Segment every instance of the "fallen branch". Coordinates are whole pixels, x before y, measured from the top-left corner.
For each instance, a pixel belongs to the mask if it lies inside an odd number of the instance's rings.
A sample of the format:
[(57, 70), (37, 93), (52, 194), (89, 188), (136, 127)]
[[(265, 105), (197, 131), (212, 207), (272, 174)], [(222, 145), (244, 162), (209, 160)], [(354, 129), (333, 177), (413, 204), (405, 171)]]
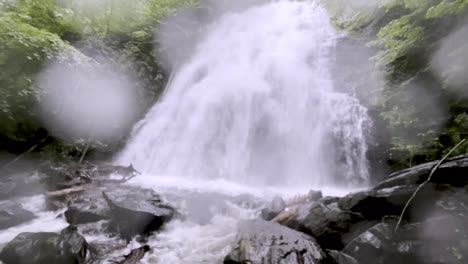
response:
[(297, 217), (299, 212), (299, 208), (297, 206), (295, 207), (287, 208), (271, 220), (269, 221), (276, 223), (283, 223), (290, 219), (293, 219)]
[(416, 195), (424, 185), (430, 182), (433, 174), (445, 160), (449, 157), (451, 153), (461, 146), (466, 140), (467, 139), (463, 139), (442, 158), (431, 171), (426, 181), (425, 181), (418, 187), (410, 198), (405, 205), (402, 211), (398, 221), (395, 227), (394, 232), (396, 233), (400, 225), (404, 215), (409, 205)]
[(81, 164), (83, 161), (87, 153), (91, 143), (90, 144), (89, 140), (85, 147), (80, 158), (79, 163)]
[(79, 187), (74, 187), (60, 190), (56, 191), (49, 192), (48, 191), (47, 196), (52, 197), (58, 197), (68, 195), (73, 193), (82, 192), (86, 190), (85, 186), (77, 186)]

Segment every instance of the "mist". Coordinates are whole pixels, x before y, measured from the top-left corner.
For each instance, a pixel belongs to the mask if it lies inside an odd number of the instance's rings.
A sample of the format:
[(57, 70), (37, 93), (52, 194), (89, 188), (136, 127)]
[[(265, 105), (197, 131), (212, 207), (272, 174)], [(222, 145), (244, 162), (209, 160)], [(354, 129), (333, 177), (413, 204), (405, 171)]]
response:
[(129, 72), (124, 72), (115, 65), (107, 64), (74, 63), (70, 64), (63, 61), (58, 61), (50, 64), (38, 77), (37, 85), (40, 89), (38, 101), (38, 108), (43, 125), (58, 137), (71, 143), (81, 140), (88, 142), (105, 144), (113, 143), (126, 135), (142, 110), (136, 97), (139, 86), (138, 82)]
[(454, 31), (450, 33), (447, 37), (442, 40), (438, 50), (433, 55), (431, 64), (434, 72), (440, 79), (444, 81), (448, 90), (458, 96), (466, 98), (468, 97), (468, 89), (466, 88), (468, 84), (468, 45), (465, 43), (468, 38), (468, 23), (465, 23)]

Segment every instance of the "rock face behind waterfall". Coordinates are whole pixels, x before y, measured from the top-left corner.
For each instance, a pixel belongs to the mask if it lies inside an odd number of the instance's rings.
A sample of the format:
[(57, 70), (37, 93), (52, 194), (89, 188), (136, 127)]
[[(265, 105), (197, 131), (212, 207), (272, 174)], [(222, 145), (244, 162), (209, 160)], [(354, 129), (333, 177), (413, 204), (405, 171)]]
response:
[(242, 264), (246, 263), (257, 264), (271, 264), (275, 263), (294, 264), (315, 264), (334, 263), (320, 247), (313, 238), (307, 235), (279, 225), (261, 220), (251, 220), (239, 223), (239, 228), (236, 245), (235, 247), (224, 260), (224, 264)]
[(12, 241), (7, 244), (0, 254), (0, 260), (7, 264), (64, 264), (84, 264), (86, 259), (88, 244), (82, 236), (70, 229), (65, 229), (60, 234), (43, 232), (39, 233), (22, 233), (15, 237)]

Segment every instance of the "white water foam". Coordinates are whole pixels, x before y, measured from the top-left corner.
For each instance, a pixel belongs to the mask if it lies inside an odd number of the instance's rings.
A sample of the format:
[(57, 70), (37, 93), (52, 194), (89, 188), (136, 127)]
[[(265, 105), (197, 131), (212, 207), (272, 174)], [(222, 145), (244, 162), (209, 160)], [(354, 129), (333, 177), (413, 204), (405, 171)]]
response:
[(326, 10), (315, 2), (275, 1), (237, 13), (227, 14), (210, 27), (190, 61), (177, 72), (171, 85), (162, 99), (135, 128), (130, 141), (117, 160), (122, 164), (132, 164), (144, 174), (159, 175), (173, 175), (187, 179), (223, 179), (243, 184), (261, 186), (301, 186), (316, 187), (367, 183), (368, 178), (366, 152), (367, 148), (365, 135), (369, 122), (366, 110), (354, 96), (334, 86), (330, 71), (336, 40), (340, 37), (331, 25)]

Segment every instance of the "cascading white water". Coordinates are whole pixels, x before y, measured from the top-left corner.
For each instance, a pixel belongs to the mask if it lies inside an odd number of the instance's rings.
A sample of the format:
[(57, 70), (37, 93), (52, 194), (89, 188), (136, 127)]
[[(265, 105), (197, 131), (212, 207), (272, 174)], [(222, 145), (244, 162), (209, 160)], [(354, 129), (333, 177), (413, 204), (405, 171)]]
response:
[[(234, 202), (236, 196), (247, 192), (268, 199), (273, 195), (267, 185), (277, 185), (282, 190), (299, 186), (307, 190), (320, 187), (326, 195), (341, 195), (321, 187), (331, 185), (364, 182), (368, 180), (365, 134), (370, 122), (365, 109), (345, 87), (335, 87), (331, 73), (335, 46), (339, 35), (331, 26), (326, 11), (314, 1), (274, 1), (236, 13), (225, 15), (208, 29), (190, 60), (180, 68), (165, 95), (136, 127), (128, 144), (116, 160), (125, 165), (132, 163), (143, 175), (134, 179), (129, 183), (154, 188), (184, 215), (186, 219), (175, 219), (147, 241), (151, 248), (141, 263), (208, 264), (221, 263), (236, 235), (236, 225), (239, 220), (255, 217), (257, 207), (243, 207)], [(64, 218), (57, 218), (62, 212), (38, 213), (39, 218), (29, 223), (0, 232), (0, 245), (23, 231), (58, 231), (66, 225)], [(89, 242), (101, 242), (105, 244), (114, 239), (104, 235), (84, 234)], [(142, 246), (134, 240), (128, 248), (114, 251), (109, 260), (127, 254), (132, 248)], [(51, 223), (53, 228), (43, 225), (44, 221)]]
[(179, 69), (165, 95), (136, 127), (128, 144), (118, 158), (119, 163), (127, 164), (131, 163), (144, 174), (204, 179), (223, 179), (248, 184), (304, 185), (313, 186), (337, 183), (364, 182), (368, 179), (366, 154), (365, 128), (370, 124), (366, 111), (352, 95), (334, 86), (330, 71), (335, 45), (339, 36), (330, 23), (327, 11), (316, 2), (275, 1), (237, 13), (226, 15), (210, 26), (191, 59)]

